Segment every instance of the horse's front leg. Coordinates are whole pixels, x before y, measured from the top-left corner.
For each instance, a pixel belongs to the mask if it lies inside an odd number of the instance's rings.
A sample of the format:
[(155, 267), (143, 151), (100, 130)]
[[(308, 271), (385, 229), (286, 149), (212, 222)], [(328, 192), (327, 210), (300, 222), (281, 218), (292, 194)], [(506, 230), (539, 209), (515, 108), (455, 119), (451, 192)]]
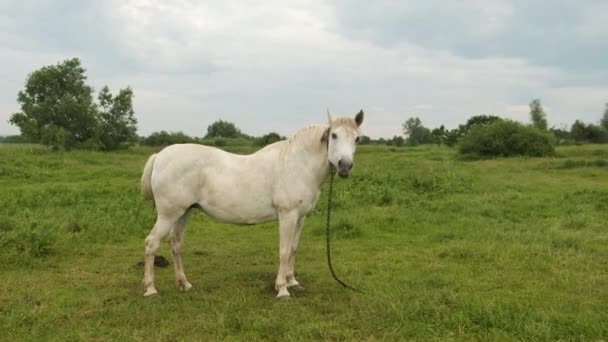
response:
[(275, 288), (278, 292), (277, 299), (285, 300), (291, 298), (287, 288), (287, 276), (290, 269), (290, 261), (292, 253), (292, 242), (295, 236), (298, 220), (298, 216), (296, 211), (290, 211), (288, 212), (279, 212), (279, 231), (280, 249), (279, 253), (280, 261), (279, 268), (275, 284)]
[(298, 291), (300, 292), (306, 290), (298, 282), (295, 277), (295, 257), (297, 250), (301, 233), (302, 231), (302, 227), (304, 222), (305, 216), (302, 216), (297, 220), (296, 229), (294, 233), (294, 238), (292, 239), (288, 270), (286, 276), (288, 289), (292, 291)]

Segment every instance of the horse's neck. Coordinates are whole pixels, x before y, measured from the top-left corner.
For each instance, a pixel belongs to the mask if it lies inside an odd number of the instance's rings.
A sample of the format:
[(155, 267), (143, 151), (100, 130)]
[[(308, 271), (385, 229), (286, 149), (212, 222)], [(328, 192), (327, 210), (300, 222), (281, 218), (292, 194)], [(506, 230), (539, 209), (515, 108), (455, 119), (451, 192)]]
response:
[[(329, 175), (330, 169), (330, 165), (328, 159), (327, 145), (321, 141), (322, 136), (326, 128), (320, 126), (308, 128), (296, 134), (289, 143), (291, 151), (288, 158), (293, 158), (294, 162), (288, 164), (308, 169), (313, 178), (313, 180), (319, 188)], [(304, 160), (304, 164), (300, 163)]]

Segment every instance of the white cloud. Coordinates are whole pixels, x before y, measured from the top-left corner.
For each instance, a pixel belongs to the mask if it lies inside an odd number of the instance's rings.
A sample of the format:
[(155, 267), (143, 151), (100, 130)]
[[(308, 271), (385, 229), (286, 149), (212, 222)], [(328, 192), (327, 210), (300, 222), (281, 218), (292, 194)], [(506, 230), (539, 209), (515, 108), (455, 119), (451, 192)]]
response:
[[(487, 51), (473, 58), (462, 54), (452, 43), (484, 42), (521, 33), (513, 28), (521, 19), (521, 9), (508, 1), (428, 2), (384, 2), (338, 5), (323, 0), (275, 1), (260, 3), (233, 0), (207, 3), (147, 0), (114, 1), (82, 10), (100, 16), (99, 22), (91, 21), (83, 37), (77, 30), (64, 30), (57, 43), (51, 44), (36, 19), (29, 23), (35, 35), (22, 28), (8, 30), (0, 34), (0, 61), (13, 66), (0, 81), (0, 134), (16, 132), (6, 124), (7, 113), (17, 109), (14, 100), (28, 72), (71, 55), (80, 56), (88, 70), (90, 82), (98, 89), (107, 83), (113, 90), (130, 84), (135, 92), (135, 104), (141, 135), (160, 130), (181, 130), (192, 135), (203, 135), (208, 124), (219, 118), (231, 120), (249, 134), (263, 134), (273, 129), (287, 135), (307, 124), (324, 122), (326, 109), (351, 115), (360, 109), (366, 110), (365, 133), (375, 137), (401, 134), (401, 122), (412, 116), (419, 116), (425, 125), (455, 127), (474, 114), (506, 115), (527, 122), (527, 102), (539, 96), (550, 109), (549, 120), (573, 121), (578, 112), (590, 121), (605, 101), (606, 79), (551, 63), (541, 64), (526, 55)], [(598, 22), (578, 29), (589, 38), (600, 33), (600, 16), (588, 14)], [(351, 30), (340, 28), (346, 14), (352, 14)], [(16, 45), (33, 48), (26, 56), (17, 51)], [(505, 48), (514, 42), (507, 40), (492, 45)], [(77, 13), (62, 22), (68, 28)], [(62, 44), (62, 39), (80, 44)], [(87, 36), (103, 37), (97, 41)], [(379, 44), (384, 39), (392, 44)]]

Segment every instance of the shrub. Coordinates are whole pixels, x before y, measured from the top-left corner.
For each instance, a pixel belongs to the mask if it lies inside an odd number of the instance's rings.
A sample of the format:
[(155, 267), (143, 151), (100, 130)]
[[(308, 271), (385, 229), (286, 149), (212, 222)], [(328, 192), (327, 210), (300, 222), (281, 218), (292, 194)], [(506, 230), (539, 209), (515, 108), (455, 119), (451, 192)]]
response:
[(159, 132), (154, 132), (149, 136), (142, 139), (141, 143), (145, 145), (152, 146), (165, 146), (174, 144), (185, 143), (195, 143), (197, 140), (181, 132), (173, 132), (161, 131)]
[(278, 133), (272, 132), (260, 137), (255, 139), (255, 145), (260, 146), (265, 146), (274, 143), (283, 139)]
[(466, 135), (461, 139), (459, 149), (460, 154), (464, 155), (482, 157), (500, 157), (517, 156), (515, 155), (538, 157), (550, 155), (554, 153), (554, 139), (551, 134), (529, 126), (525, 126), (516, 122), (508, 120), (501, 120), (490, 124), (481, 126), (475, 127)]
[(226, 140), (226, 139), (221, 138), (217, 138), (212, 144), (214, 146), (219, 147), (223, 147), (227, 145), (228, 144)]

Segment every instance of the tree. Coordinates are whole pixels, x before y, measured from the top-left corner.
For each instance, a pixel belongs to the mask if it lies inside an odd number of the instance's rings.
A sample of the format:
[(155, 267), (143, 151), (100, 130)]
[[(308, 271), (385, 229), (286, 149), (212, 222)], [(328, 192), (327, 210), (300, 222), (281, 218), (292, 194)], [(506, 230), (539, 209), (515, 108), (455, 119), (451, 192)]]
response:
[(438, 128), (436, 128), (431, 131), (433, 138), (434, 143), (440, 146), (445, 143), (446, 138), (446, 134), (447, 132), (444, 125), (442, 125)]
[(600, 125), (604, 130), (608, 131), (608, 103), (606, 103), (604, 113), (600, 123)]
[(449, 147), (454, 147), (458, 142), (461, 137), (462, 137), (461, 132), (458, 128), (446, 131), (445, 136), (445, 144)]
[(28, 140), (58, 148), (89, 147), (98, 149), (111, 150), (126, 142), (135, 140), (136, 122), (132, 105), (133, 91), (129, 88), (121, 90), (117, 96), (113, 97), (106, 85), (99, 94), (99, 107), (93, 101), (93, 89), (86, 84), (85, 70), (78, 58), (71, 58), (55, 65), (45, 66), (28, 75), (24, 91), (19, 91), (17, 99), (21, 106), (21, 112), (12, 114), (9, 122), (19, 127), (22, 135)]
[(399, 136), (395, 135), (391, 140), (391, 145), (393, 145), (399, 147), (403, 146), (405, 142), (404, 138), (401, 136)]
[(532, 124), (532, 126), (538, 129), (543, 130), (547, 130), (548, 126), (546, 115), (543, 109), (541, 104), (540, 99), (534, 99), (529, 105), (530, 109), (530, 113)]
[(421, 120), (417, 117), (410, 117), (403, 125), (403, 129), (404, 133), (407, 137), (406, 142), (408, 145), (413, 146), (420, 144), (429, 144), (433, 142), (433, 138), (430, 130), (422, 125)]
[(242, 135), (241, 131), (232, 123), (226, 121), (220, 120), (215, 122), (208, 126), (207, 133), (205, 137), (206, 138), (220, 137), (227, 138), (236, 138)]
[(602, 143), (608, 143), (608, 131), (607, 131), (603, 129), (599, 126), (594, 124), (588, 124), (585, 129), (586, 133), (586, 138), (588, 142), (601, 144)]
[(24, 90), (19, 91), (17, 100), (21, 106), (21, 112), (14, 113), (8, 122), (19, 127), (23, 136), (33, 141), (51, 145), (56, 145), (60, 144), (65, 147), (73, 147), (88, 140), (95, 134), (96, 120), (95, 115), (96, 111), (92, 96), (93, 89), (85, 83), (85, 70), (82, 66), (79, 59), (73, 58), (54, 65), (43, 67), (28, 75)]
[(359, 144), (362, 145), (368, 145), (372, 143), (372, 139), (369, 136), (363, 135), (360, 136)]
[(549, 130), (554, 136), (558, 144), (566, 144), (571, 143), (572, 139), (572, 137), (570, 131), (568, 131), (567, 127), (557, 128), (558, 127), (553, 127)]
[(599, 126), (592, 124), (585, 125), (585, 124), (577, 119), (571, 128), (571, 135), (575, 142), (580, 143), (608, 143), (608, 131), (604, 130)]
[(133, 92), (130, 87), (120, 90), (118, 95), (113, 97), (108, 87), (104, 85), (98, 97), (100, 108), (97, 114), (98, 123), (96, 136), (103, 150), (111, 150), (119, 148), (124, 143), (136, 140), (137, 121), (134, 116), (134, 112), (132, 104)]
[(580, 120), (576, 120), (571, 127), (571, 132), (570, 130), (571, 137), (576, 141), (574, 142), (580, 143), (586, 140), (586, 128), (585, 124), (581, 121)]

